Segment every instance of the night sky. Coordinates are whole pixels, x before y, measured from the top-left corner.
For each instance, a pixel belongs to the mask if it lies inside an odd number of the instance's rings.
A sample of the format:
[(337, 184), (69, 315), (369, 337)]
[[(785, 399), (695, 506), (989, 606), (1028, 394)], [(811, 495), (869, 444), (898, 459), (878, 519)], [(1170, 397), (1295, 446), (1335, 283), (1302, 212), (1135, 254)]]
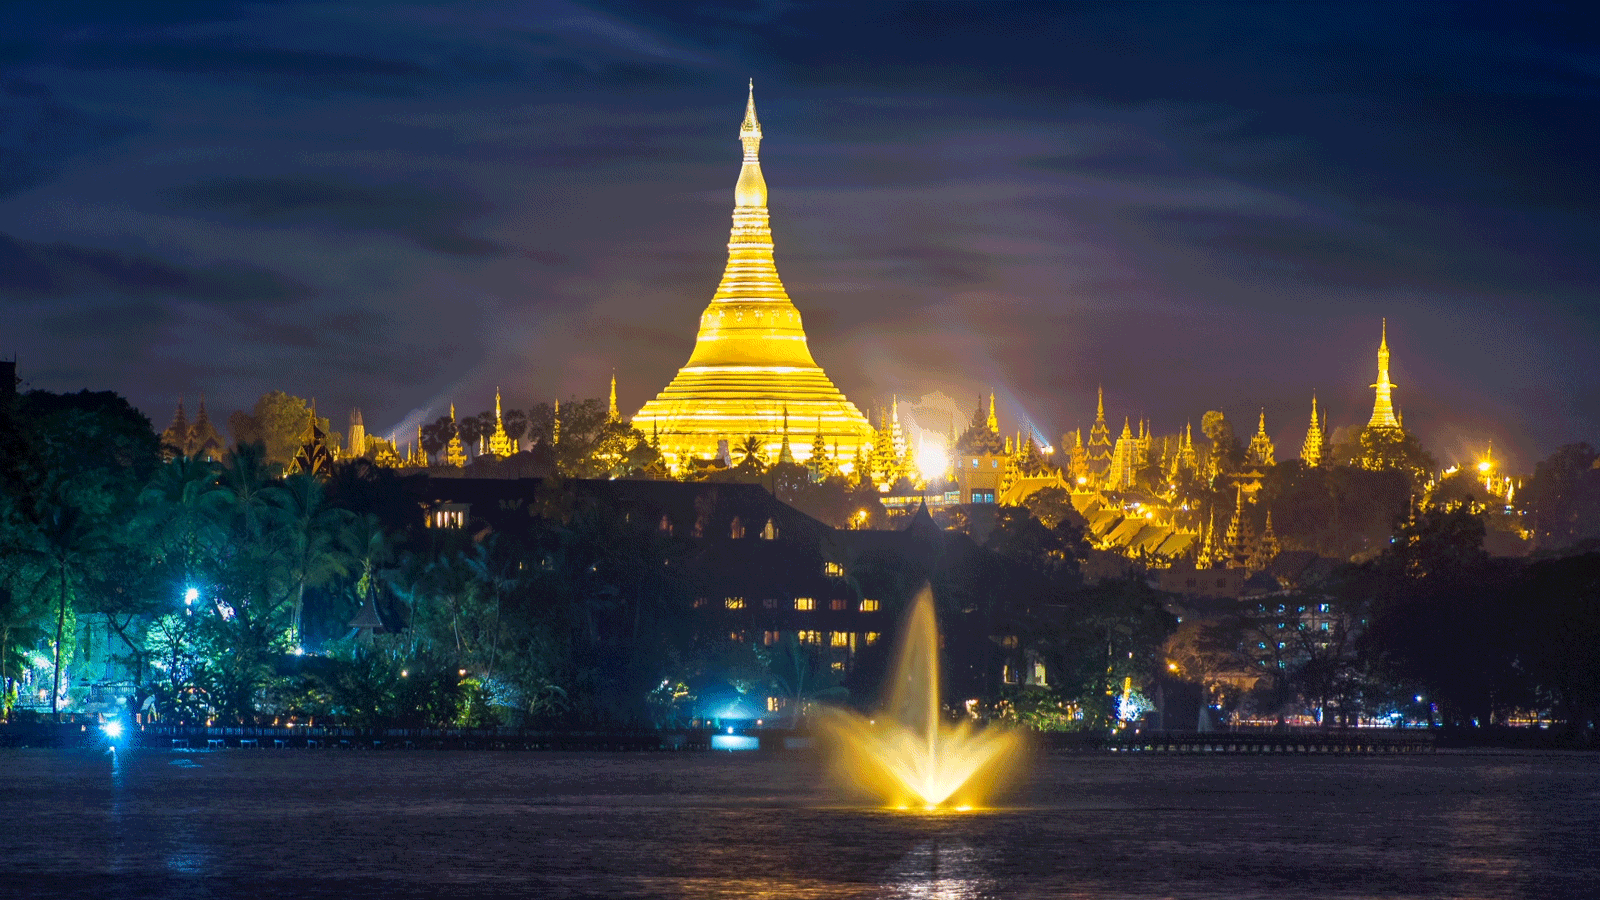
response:
[(1380, 318), (1386, 315), (1404, 423), (1446, 464), (1478, 452), (1485, 441), (1521, 470), (1563, 442), (1600, 439), (1600, 149), (1600, 31), (1574, 9), (1534, 4), (1156, 5), (786, 3), (158, 4), (9, 4), (0, 15), (0, 346), (32, 388), (118, 390), (164, 428), (178, 397), (204, 393), (218, 423), (271, 388), (313, 398), (339, 428), (354, 405), (374, 433), (409, 432), (454, 401), (464, 413), (488, 408), (499, 383), (510, 406), (602, 394), (614, 366), (625, 413), (635, 410), (683, 364), (724, 262), (747, 77), (755, 80), (779, 269), (805, 320), (815, 358), (862, 409), (942, 390), (968, 410), (994, 386), (1006, 431), (1025, 421), (1049, 437), (1091, 423), (1099, 383), (1116, 428), (1128, 414), (1168, 433), (1220, 407), (1247, 433), (1263, 405), (1281, 457), (1297, 455), (1314, 391), (1337, 427), (1367, 420)]

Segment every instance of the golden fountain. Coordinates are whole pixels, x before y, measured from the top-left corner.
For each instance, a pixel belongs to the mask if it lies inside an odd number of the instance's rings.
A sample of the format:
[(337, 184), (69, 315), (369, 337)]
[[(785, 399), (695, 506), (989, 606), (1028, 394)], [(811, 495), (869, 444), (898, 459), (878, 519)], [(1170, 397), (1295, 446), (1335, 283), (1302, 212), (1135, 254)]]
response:
[(969, 809), (983, 804), (1015, 769), (1022, 744), (1020, 733), (998, 728), (976, 728), (974, 721), (948, 722), (941, 713), (939, 665), (939, 634), (931, 592), (925, 586), (912, 605), (896, 651), (881, 713), (870, 719), (846, 710), (828, 709), (819, 721), (831, 743), (836, 767), (851, 786), (878, 797), (894, 808), (941, 809)]

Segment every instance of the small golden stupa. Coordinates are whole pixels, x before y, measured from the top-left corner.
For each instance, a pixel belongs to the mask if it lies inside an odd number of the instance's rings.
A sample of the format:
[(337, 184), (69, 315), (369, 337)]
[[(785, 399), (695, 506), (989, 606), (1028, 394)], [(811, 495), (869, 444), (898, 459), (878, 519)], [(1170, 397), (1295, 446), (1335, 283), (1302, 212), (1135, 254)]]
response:
[(813, 424), (821, 440), (791, 440), (797, 462), (806, 462), (814, 445), (833, 447), (834, 463), (848, 474), (858, 453), (869, 453), (874, 434), (864, 415), (836, 388), (811, 356), (799, 314), (785, 290), (775, 266), (765, 183), (757, 156), (762, 132), (755, 112), (753, 83), (739, 137), (745, 152), (736, 189), (728, 261), (717, 291), (703, 314), (692, 356), (667, 387), (633, 416), (632, 425), (646, 435), (655, 435), (667, 465), (680, 470), (693, 458), (708, 459), (717, 456), (719, 440), (737, 448), (750, 435), (760, 438), (769, 464), (776, 461), (792, 420), (801, 431), (795, 437), (810, 436)]

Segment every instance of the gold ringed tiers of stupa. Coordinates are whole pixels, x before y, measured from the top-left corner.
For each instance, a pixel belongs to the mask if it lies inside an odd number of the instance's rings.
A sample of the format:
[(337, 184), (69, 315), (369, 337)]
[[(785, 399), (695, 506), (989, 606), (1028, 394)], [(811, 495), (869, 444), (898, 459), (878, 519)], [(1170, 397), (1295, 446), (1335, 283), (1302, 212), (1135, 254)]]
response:
[(870, 452), (874, 433), (862, 413), (839, 391), (811, 356), (800, 315), (787, 293), (776, 270), (767, 204), (767, 190), (757, 157), (762, 134), (756, 114), (752, 87), (739, 137), (745, 151), (736, 190), (728, 259), (720, 284), (701, 318), (693, 354), (668, 385), (633, 417), (631, 425), (657, 440), (667, 464), (678, 470), (694, 459), (715, 458), (720, 440), (738, 448), (750, 435), (761, 439), (769, 463), (775, 461), (787, 435), (797, 461), (805, 462), (818, 432), (841, 470), (851, 472), (856, 454)]

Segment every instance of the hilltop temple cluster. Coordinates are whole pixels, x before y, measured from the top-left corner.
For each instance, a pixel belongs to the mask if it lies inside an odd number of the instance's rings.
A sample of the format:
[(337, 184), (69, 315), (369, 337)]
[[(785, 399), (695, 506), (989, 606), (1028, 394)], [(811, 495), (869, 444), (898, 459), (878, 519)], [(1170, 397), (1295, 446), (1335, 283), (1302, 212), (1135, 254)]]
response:
[[(763, 135), (751, 89), (738, 137), (743, 147), (724, 274), (699, 323), (693, 351), (676, 376), (629, 420), (618, 410), (614, 375), (604, 421), (588, 452), (598, 463), (587, 470), (596, 477), (648, 477), (699, 480), (740, 465), (760, 472), (788, 464), (801, 468), (812, 483), (842, 479), (853, 486), (875, 486), (888, 510), (1022, 503), (1044, 488), (1067, 494), (1096, 546), (1160, 566), (1182, 559), (1205, 566), (1262, 567), (1279, 549), (1269, 511), (1262, 519), (1251, 511), (1265, 474), (1279, 459), (1262, 410), (1249, 441), (1233, 445), (1231, 427), (1208, 414), (1198, 443), (1192, 421), (1179, 432), (1158, 436), (1146, 419), (1126, 418), (1114, 434), (1101, 391), (1094, 423), (1062, 436), (1059, 446), (1042, 445), (1031, 431), (1002, 435), (992, 395), (980, 404), (966, 428), (943, 437), (943, 453), (924, 454), (902, 425), (898, 400), (877, 412), (875, 426), (833, 383), (811, 354), (801, 317), (778, 275), (759, 150)], [(448, 417), (424, 428), (404, 445), (368, 434), (358, 410), (338, 447), (311, 411), (290, 468), (321, 472), (340, 456), (397, 468), (466, 469), (470, 464), (536, 454), (554, 460), (562, 449), (564, 422), (559, 400), (533, 429), (533, 410), (504, 412), (497, 389), (492, 412), (458, 420), (453, 402)], [(1394, 464), (1383, 451), (1407, 440), (1394, 400), (1385, 322), (1380, 333), (1373, 412), (1350, 459), (1334, 460), (1327, 417), (1314, 396), (1299, 458), (1308, 468), (1347, 463), (1371, 469)], [(193, 424), (187, 420), (181, 403), (163, 439), (172, 452), (192, 456), (220, 455), (226, 446), (202, 407)], [(1491, 493), (1515, 490), (1487, 475)]]

